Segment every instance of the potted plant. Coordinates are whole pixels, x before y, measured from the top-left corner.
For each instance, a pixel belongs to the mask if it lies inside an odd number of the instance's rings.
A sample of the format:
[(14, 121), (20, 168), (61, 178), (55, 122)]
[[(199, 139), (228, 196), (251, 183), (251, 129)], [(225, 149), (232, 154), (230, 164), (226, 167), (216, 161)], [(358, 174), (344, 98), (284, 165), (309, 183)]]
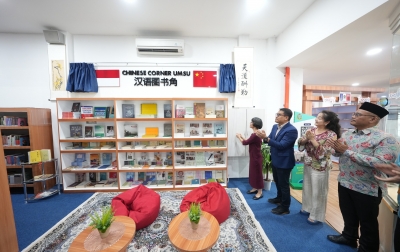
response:
[(263, 159), (262, 167), (263, 166), (262, 172), (265, 177), (264, 178), (264, 189), (266, 190), (270, 190), (272, 180), (273, 179), (269, 177), (269, 174), (272, 173), (272, 164), (270, 150), (270, 146), (264, 143), (262, 143), (261, 148), (261, 152)]
[(97, 212), (91, 215), (90, 216), (91, 222), (89, 225), (93, 227), (93, 229), (97, 229), (102, 239), (108, 236), (110, 229), (111, 228), (109, 228), (115, 219), (114, 217), (114, 213), (113, 209), (110, 205), (108, 206), (103, 206), (100, 213)]
[(200, 203), (194, 203), (192, 202), (189, 209), (189, 214), (188, 214), (190, 222), (191, 222), (192, 228), (192, 229), (196, 230), (198, 228), (198, 224), (200, 220), (201, 214), (202, 214), (201, 207)]

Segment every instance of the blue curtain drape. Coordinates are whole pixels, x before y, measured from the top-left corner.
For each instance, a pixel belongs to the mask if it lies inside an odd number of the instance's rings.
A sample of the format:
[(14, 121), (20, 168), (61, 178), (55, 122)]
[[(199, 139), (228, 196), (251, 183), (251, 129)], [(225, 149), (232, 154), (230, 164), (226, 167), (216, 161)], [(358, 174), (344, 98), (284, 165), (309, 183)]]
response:
[(222, 93), (234, 93), (236, 90), (236, 84), (235, 69), (235, 65), (233, 64), (220, 64), (220, 71), (219, 88), (219, 92)]
[(66, 90), (72, 92), (98, 92), (98, 86), (95, 69), (93, 64), (89, 63), (70, 63), (70, 70), (68, 78)]

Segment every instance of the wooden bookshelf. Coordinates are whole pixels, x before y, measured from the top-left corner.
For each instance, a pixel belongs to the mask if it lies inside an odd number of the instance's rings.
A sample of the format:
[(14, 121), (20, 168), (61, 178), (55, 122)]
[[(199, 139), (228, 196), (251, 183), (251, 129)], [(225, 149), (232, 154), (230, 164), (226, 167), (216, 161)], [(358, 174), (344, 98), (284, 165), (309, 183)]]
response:
[[(313, 85), (303, 85), (303, 97), (302, 112), (305, 114), (311, 115), (313, 110), (312, 103), (315, 102), (322, 102), (322, 96), (316, 96), (315, 93), (321, 93), (332, 92), (336, 98), (339, 94), (339, 92), (345, 92), (360, 93), (362, 97), (370, 97), (372, 102), (376, 102), (378, 101), (377, 97), (377, 93), (385, 92), (384, 88), (361, 87), (339, 86), (335, 86)], [(358, 102), (358, 99), (356, 97), (352, 97), (352, 102)], [(338, 96), (337, 99), (338, 101)]]
[[(21, 146), (17, 145), (11, 146), (2, 146), (2, 155), (25, 154), (28, 158), (27, 153), (32, 150), (50, 149), (52, 156), (54, 156), (53, 147), (52, 125), (51, 118), (51, 110), (42, 108), (0, 108), (0, 117), (9, 116), (27, 118), (27, 126), (8, 126), (0, 125), (0, 135), (29, 135), (30, 146)], [(22, 174), (22, 169), (20, 165), (6, 165), (7, 173), (11, 174), (14, 173)], [(36, 165), (25, 166), (26, 170), (30, 170), (31, 177), (42, 174), (41, 169)], [(55, 173), (54, 164), (48, 163), (45, 168), (46, 173)], [(28, 186), (34, 188), (34, 194), (41, 192), (43, 190), (41, 185), (38, 184), (34, 186), (30, 185)], [(51, 189), (55, 184), (55, 178), (46, 182), (46, 187)], [(22, 178), (21, 180), (21, 184), (10, 184), (9, 188), (22, 188)]]
[[(228, 98), (98, 98), (58, 98), (57, 103), (57, 112), (59, 135), (61, 173), (63, 178), (64, 192), (71, 192), (124, 191), (135, 186), (123, 186), (127, 179), (127, 173), (133, 173), (137, 181), (139, 173), (146, 172), (165, 173), (165, 178), (159, 181), (168, 180), (168, 175), (172, 174), (172, 184), (160, 185), (147, 185), (150, 189), (161, 190), (175, 190), (192, 189), (201, 185), (176, 185), (177, 172), (195, 172), (195, 176), (205, 174), (205, 171), (211, 171), (218, 176), (222, 174), (223, 186), (227, 186), (228, 171), (227, 167), (228, 143), (227, 131), (228, 127), (227, 107), (228, 103)], [(177, 104), (194, 107), (194, 103), (205, 103), (206, 108), (224, 104), (225, 116), (221, 118), (175, 118), (175, 108)], [(62, 116), (64, 112), (70, 112), (73, 104), (79, 102), (81, 106), (114, 107), (114, 118), (67, 119)], [(100, 154), (107, 153), (112, 154), (112, 159), (117, 165), (112, 168), (103, 169), (76, 167), (71, 168), (71, 164), (78, 153), (86, 153), (86, 160), (90, 159), (91, 154)], [(212, 152), (222, 156), (224, 163), (209, 166), (197, 164), (193, 165), (182, 165), (175, 160), (178, 152), (204, 152), (204, 158), (207, 152)], [(76, 181), (77, 173), (85, 173), (84, 180), (89, 181), (88, 173), (106, 173), (108, 181), (112, 172), (117, 174), (116, 185), (100, 187), (68, 187)], [(172, 165), (154, 166), (147, 168), (127, 167), (124, 162), (128, 153), (133, 153), (136, 161), (142, 154), (152, 160), (154, 153), (154, 158), (159, 151), (164, 163), (170, 152)], [(200, 133), (203, 123), (212, 124), (215, 131), (215, 123), (225, 125), (225, 134), (212, 137), (205, 133), (198, 136), (190, 136), (190, 123), (200, 123)], [(92, 126), (101, 123), (105, 128), (113, 126), (115, 137), (104, 137), (100, 138), (90, 137), (84, 137), (85, 126)], [(139, 143), (152, 142), (167, 142), (171, 143), (168, 148), (152, 149), (123, 149), (122, 146), (128, 142)], [(141, 103), (157, 103), (157, 118), (152, 118), (137, 117), (141, 114)], [(112, 149), (90, 148), (86, 147), (82, 148), (71, 149), (72, 143), (79, 143), (86, 146), (92, 144), (102, 144), (106, 142), (113, 143), (116, 147)], [(124, 137), (125, 124), (137, 124), (138, 132), (138, 137)], [(123, 118), (122, 104), (134, 104), (135, 118)], [(71, 138), (70, 125), (82, 125), (82, 138)], [(158, 127), (160, 136), (152, 137), (143, 137), (148, 127)], [(186, 125), (186, 135), (179, 137), (175, 135), (176, 123)], [(164, 104), (171, 104), (172, 118), (164, 118)], [(172, 136), (164, 137), (164, 124), (172, 124)], [(216, 144), (205, 147), (194, 145), (194, 141), (205, 141)], [(191, 141), (192, 147), (175, 147), (177, 142)], [(217, 141), (223, 141), (224, 146), (217, 146)]]

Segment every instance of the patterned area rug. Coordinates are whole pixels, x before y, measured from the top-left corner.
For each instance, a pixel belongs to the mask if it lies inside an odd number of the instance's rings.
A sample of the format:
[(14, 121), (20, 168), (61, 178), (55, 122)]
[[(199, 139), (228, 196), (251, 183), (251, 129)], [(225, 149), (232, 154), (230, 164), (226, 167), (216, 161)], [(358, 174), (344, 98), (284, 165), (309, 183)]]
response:
[[(239, 190), (235, 188), (227, 188), (226, 190), (230, 198), (231, 204), (231, 213), (228, 219), (220, 225), (220, 234), (218, 240), (211, 250), (212, 251), (276, 251), (256, 219)], [(93, 196), (83, 203), (43, 235), (23, 250), (23, 252), (44, 251), (67, 251), (70, 245), (77, 235), (87, 227), (90, 221), (89, 214), (95, 210), (99, 211), (102, 206), (110, 204), (112, 199), (119, 193), (95, 193)], [(173, 218), (180, 213), (179, 209), (182, 199), (190, 191), (155, 191), (160, 195), (161, 199), (160, 213), (155, 221), (149, 226), (137, 232), (134, 238), (128, 247), (128, 251), (149, 251), (153, 252), (160, 251), (177, 251), (169, 241), (168, 234), (168, 225)]]

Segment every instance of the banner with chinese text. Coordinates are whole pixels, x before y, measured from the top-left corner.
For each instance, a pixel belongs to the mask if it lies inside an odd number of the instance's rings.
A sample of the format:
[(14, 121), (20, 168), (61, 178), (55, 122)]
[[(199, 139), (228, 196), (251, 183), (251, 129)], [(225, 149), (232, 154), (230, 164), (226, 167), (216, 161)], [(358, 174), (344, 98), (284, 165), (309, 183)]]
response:
[(239, 48), (234, 48), (234, 59), (236, 78), (236, 90), (234, 102), (234, 107), (253, 107), (253, 68), (254, 70), (253, 63), (253, 48), (241, 48), (237, 47)]

